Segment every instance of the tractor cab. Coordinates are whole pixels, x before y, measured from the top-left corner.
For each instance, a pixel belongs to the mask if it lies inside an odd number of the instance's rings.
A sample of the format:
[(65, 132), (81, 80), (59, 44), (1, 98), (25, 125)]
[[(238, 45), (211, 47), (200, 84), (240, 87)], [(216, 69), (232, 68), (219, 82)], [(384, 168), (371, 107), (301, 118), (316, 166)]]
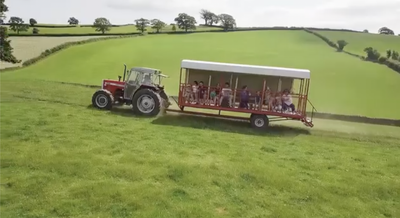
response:
[(103, 87), (95, 93), (92, 98), (92, 102), (94, 106), (100, 109), (111, 109), (112, 105), (120, 105), (124, 104), (128, 105), (132, 105), (134, 111), (140, 114), (153, 115), (157, 115), (161, 108), (167, 108), (170, 104), (168, 97), (165, 92), (161, 82), (163, 78), (167, 78), (168, 76), (163, 74), (160, 70), (151, 68), (141, 67), (134, 67), (128, 70), (125, 64), (122, 82), (120, 75), (118, 81), (112, 80), (103, 80)]
[(154, 90), (155, 91), (160, 91), (164, 89), (164, 88), (161, 84), (162, 78), (168, 77), (166, 75), (162, 74), (160, 70), (156, 69), (140, 67), (133, 67), (127, 74), (125, 82), (124, 95), (125, 100), (126, 99), (131, 99), (136, 91), (142, 88), (149, 88)]

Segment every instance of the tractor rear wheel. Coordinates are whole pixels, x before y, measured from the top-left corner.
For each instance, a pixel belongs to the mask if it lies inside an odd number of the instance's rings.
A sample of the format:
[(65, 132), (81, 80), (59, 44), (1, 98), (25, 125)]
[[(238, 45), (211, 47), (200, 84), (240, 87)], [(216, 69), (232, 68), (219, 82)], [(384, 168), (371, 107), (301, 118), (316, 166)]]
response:
[(102, 109), (111, 110), (113, 103), (113, 99), (111, 95), (107, 92), (103, 90), (99, 90), (95, 92), (92, 97), (92, 105), (97, 108), (100, 109)]
[(168, 97), (163, 89), (159, 94), (162, 100), (162, 103), (163, 109), (167, 109), (171, 104)]
[(137, 114), (147, 116), (154, 116), (158, 115), (162, 108), (162, 100), (159, 94), (150, 89), (141, 89), (136, 92), (132, 100), (132, 108), (135, 114)]
[(267, 128), (269, 124), (269, 120), (267, 116), (266, 115), (256, 114), (252, 114), (250, 118), (250, 122), (252, 127), (256, 129), (265, 129)]

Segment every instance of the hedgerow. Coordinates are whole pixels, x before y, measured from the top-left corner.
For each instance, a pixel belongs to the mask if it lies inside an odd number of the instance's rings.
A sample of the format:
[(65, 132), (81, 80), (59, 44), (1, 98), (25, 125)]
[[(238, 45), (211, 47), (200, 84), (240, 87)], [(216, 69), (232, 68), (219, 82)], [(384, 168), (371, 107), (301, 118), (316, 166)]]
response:
[(318, 37), (324, 41), (330, 46), (338, 50), (339, 48), (336, 43), (330, 40), (326, 37), (320, 34), (309, 29), (304, 29), (305, 31)]

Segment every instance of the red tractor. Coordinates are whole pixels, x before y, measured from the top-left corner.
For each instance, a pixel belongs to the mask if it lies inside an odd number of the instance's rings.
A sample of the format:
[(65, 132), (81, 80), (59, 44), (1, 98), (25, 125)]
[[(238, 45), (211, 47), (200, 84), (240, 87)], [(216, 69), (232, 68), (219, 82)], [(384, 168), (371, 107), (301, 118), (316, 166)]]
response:
[(102, 88), (94, 93), (92, 97), (92, 103), (95, 108), (110, 110), (115, 105), (132, 105), (132, 108), (135, 114), (150, 116), (155, 116), (169, 107), (170, 104), (169, 99), (164, 90), (164, 88), (161, 84), (161, 79), (167, 77), (166, 75), (162, 74), (160, 70), (148, 68), (138, 67), (133, 68), (128, 72), (125, 64), (123, 79), (121, 82), (121, 76), (118, 76), (118, 80), (103, 80)]

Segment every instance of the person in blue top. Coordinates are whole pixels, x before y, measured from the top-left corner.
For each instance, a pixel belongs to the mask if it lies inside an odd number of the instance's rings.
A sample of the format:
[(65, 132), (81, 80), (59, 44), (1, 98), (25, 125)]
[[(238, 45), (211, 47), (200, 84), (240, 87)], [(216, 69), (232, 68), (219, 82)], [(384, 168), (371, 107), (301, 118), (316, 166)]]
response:
[(240, 97), (240, 101), (239, 108), (242, 108), (249, 109), (249, 97), (250, 97), (247, 87), (247, 85), (244, 85), (241, 92)]

